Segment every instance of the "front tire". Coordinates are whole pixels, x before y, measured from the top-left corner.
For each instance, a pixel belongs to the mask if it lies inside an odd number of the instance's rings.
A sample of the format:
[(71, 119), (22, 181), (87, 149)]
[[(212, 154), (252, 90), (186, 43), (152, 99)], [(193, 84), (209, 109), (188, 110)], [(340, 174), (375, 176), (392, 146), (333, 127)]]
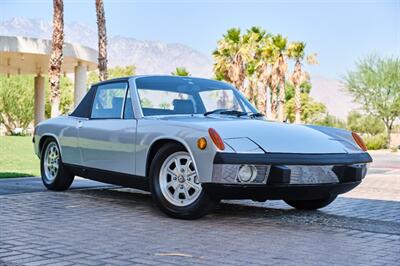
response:
[(62, 162), (61, 154), (60, 149), (56, 141), (52, 138), (48, 138), (45, 142), (41, 154), (41, 175), (42, 181), (46, 188), (50, 190), (61, 191), (67, 190), (71, 185), (74, 179), (74, 175), (69, 172), (65, 167)]
[(297, 209), (302, 210), (314, 210), (322, 208), (327, 206), (335, 200), (337, 196), (335, 195), (331, 195), (324, 198), (319, 199), (305, 200), (284, 200), (287, 204)]
[(150, 190), (153, 198), (160, 209), (170, 217), (184, 219), (194, 219), (199, 218), (205, 215), (216, 206), (218, 200), (212, 199), (208, 193), (203, 189), (199, 180), (190, 154), (181, 146), (177, 144), (171, 143), (163, 146), (156, 154), (151, 164), (150, 173)]

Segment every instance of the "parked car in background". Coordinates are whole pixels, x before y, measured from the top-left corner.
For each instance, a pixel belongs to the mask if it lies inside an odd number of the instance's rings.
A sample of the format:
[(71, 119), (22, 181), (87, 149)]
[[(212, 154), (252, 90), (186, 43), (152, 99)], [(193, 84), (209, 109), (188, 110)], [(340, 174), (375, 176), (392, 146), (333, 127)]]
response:
[(36, 127), (33, 140), (36, 154), (40, 157), (43, 184), (50, 190), (65, 190), (69, 188), (75, 175), (108, 183), (150, 191), (155, 201), (162, 211), (173, 217), (188, 219), (198, 218), (206, 214), (222, 199), (250, 199), (258, 201), (282, 199), (290, 205), (299, 209), (319, 209), (331, 203), (338, 194), (345, 193), (360, 184), (367, 171), (366, 164), (372, 161), (361, 138), (357, 134), (340, 129), (308, 125), (298, 125), (268, 121), (253, 107), (237, 89), (226, 83), (212, 80), (189, 77), (155, 76), (135, 76), (110, 80), (93, 85), (76, 109), (69, 116), (62, 116), (44, 121)]

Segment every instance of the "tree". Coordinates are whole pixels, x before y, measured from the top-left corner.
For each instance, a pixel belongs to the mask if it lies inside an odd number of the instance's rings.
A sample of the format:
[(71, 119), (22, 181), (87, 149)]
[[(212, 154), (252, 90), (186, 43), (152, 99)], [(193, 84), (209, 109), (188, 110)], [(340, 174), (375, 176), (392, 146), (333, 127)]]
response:
[(247, 54), (246, 57), (248, 62), (244, 62), (244, 69), (247, 80), (247, 88), (245, 88), (245, 94), (247, 99), (253, 104), (257, 104), (257, 97), (258, 91), (257, 91), (259, 84), (259, 79), (257, 69), (259, 67), (260, 57), (260, 47), (261, 41), (265, 32), (265, 31), (258, 27), (252, 27), (242, 36), (243, 42), (242, 46), (246, 46), (245, 50)]
[(400, 58), (381, 58), (374, 56), (370, 56), (356, 63), (356, 70), (348, 72), (344, 77), (344, 83), (346, 88), (353, 96), (356, 102), (360, 102), (367, 113), (379, 119), (385, 124), (388, 142), (390, 146), (390, 136), (394, 126), (394, 122), (400, 117)]
[[(326, 115), (327, 108), (324, 104), (315, 101), (309, 94), (311, 90), (311, 85), (307, 79), (299, 87), (301, 100), (300, 101), (301, 105), (300, 107), (302, 111), (301, 114), (301, 120), (305, 123), (311, 124), (323, 120)], [(296, 89), (293, 84), (287, 82), (285, 86), (286, 116), (288, 121), (293, 122), (295, 121), (296, 109), (296, 102), (295, 91)]]
[(100, 81), (107, 80), (108, 76), (107, 67), (107, 44), (106, 23), (104, 5), (103, 0), (96, 0), (95, 2), (97, 19), (98, 31), (98, 59), (99, 79)]
[(302, 70), (301, 66), (303, 66), (301, 62), (304, 56), (305, 44), (304, 42), (294, 42), (289, 45), (288, 50), (288, 54), (289, 58), (295, 59), (295, 65), (293, 73), (290, 80), (294, 86), (295, 119), (295, 123), (301, 123), (301, 92), (300, 85), (304, 82), (305, 78), (305, 74)]
[(278, 49), (279, 53), (277, 60), (274, 65), (274, 69), (273, 74), (276, 75), (279, 82), (278, 108), (278, 121), (284, 121), (285, 117), (285, 83), (287, 68), (287, 62), (285, 52), (286, 52), (287, 38), (285, 38), (279, 34), (272, 38), (274, 46)]
[(1, 74), (0, 79), (0, 124), (4, 124), (7, 132), (10, 133), (16, 128), (21, 128), (26, 129), (33, 120), (34, 104), (34, 94), (32, 89), (34, 85), (32, 76), (20, 76), (22, 75), (7, 77)]
[[(73, 86), (73, 82), (67, 77), (65, 77), (61, 76), (60, 83), (60, 114), (67, 114), (72, 111), (74, 107), (73, 96), (73, 90), (74, 90)], [(45, 115), (46, 117), (50, 117), (50, 113), (51, 109), (49, 98), (48, 87), (46, 87), (46, 98), (45, 111)]]
[(267, 34), (261, 27), (251, 27), (246, 33), (242, 35), (240, 29), (233, 28), (228, 30), (221, 40), (218, 41), (218, 46), (213, 55), (215, 60), (214, 71), (217, 79), (224, 80), (231, 83), (247, 96), (250, 102), (256, 105), (261, 112), (266, 113), (266, 89), (268, 85), (269, 74), (267, 74), (268, 70), (268, 60), (265, 56), (264, 49), (264, 45)]
[(347, 129), (345, 128), (347, 128), (346, 123), (346, 122), (328, 113), (326, 113), (322, 118), (317, 120), (312, 123), (314, 124), (324, 126)]
[[(277, 70), (274, 65), (279, 55), (279, 51), (273, 42), (271, 34), (267, 34), (263, 39), (261, 50), (261, 56), (260, 68), (258, 68), (260, 80), (264, 87), (259, 88), (259, 100), (260, 101), (258, 108), (268, 109), (266, 112), (267, 117), (272, 120), (276, 120), (277, 112), (277, 101), (278, 103), (277, 94), (277, 90), (279, 81), (279, 77), (277, 74)], [(267, 97), (268, 95), (270, 104), (268, 107), (267, 105), (268, 102)]]
[(187, 71), (185, 67), (176, 67), (175, 71), (170, 73), (172, 74), (170, 75), (179, 76), (189, 76), (191, 75), (190, 72)]
[(60, 87), (59, 89), (60, 81), (61, 67), (63, 59), (64, 30), (63, 7), (63, 0), (53, 0), (53, 23), (52, 46), (52, 53), (50, 59), (49, 79), (50, 83), (51, 93), (51, 117), (59, 116), (60, 94)]
[[(255, 104), (260, 112), (265, 113), (269, 119), (276, 120), (278, 115), (279, 120), (283, 121), (285, 117), (285, 88), (288, 63), (288, 59), (287, 38), (279, 34), (275, 35), (268, 33), (260, 27), (252, 27), (242, 35), (240, 29), (236, 28), (229, 29), (222, 39), (218, 41), (217, 48), (213, 54), (215, 62), (214, 67), (215, 78), (219, 80), (224, 80), (231, 83), (242, 92), (251, 103)], [(296, 66), (296, 73), (300, 72), (302, 75), (294, 75), (294, 79), (297, 89), (297, 112), (300, 113), (300, 98), (299, 87), (306, 73), (301, 68), (301, 61), (304, 56), (304, 43), (297, 42), (293, 44), (291, 48), (292, 52), (291, 56), (299, 63)]]
[[(246, 65), (246, 74), (248, 77), (248, 85), (246, 89), (245, 90), (245, 96), (254, 106), (255, 104), (258, 108), (261, 104), (262, 100), (260, 98), (260, 104), (257, 104), (258, 94), (257, 87), (258, 89), (258, 81), (256, 73), (256, 62), (250, 62), (250, 63)], [(265, 109), (260, 109), (260, 112), (265, 112)]]
[(247, 46), (243, 45), (244, 44), (240, 29), (236, 28), (231, 28), (224, 34), (222, 39), (218, 41), (218, 45), (217, 49), (213, 52), (213, 56), (215, 60), (214, 69), (216, 76), (223, 77), (223, 79), (231, 83), (242, 92), (245, 93), (244, 88), (244, 82), (246, 77), (245, 72), (245, 63), (247, 54), (248, 54), (246, 50)]
[[(250, 102), (258, 107), (260, 112), (265, 113), (266, 111), (266, 94), (265, 92), (267, 84), (267, 80), (263, 80), (263, 75), (264, 71), (265, 63), (262, 56), (262, 48), (264, 44), (264, 37), (266, 36), (266, 32), (262, 28), (253, 26), (249, 29), (243, 37), (243, 44), (247, 47), (243, 50), (247, 52), (245, 66), (245, 73), (248, 81), (247, 86), (245, 93), (246, 97)], [(265, 84), (259, 84), (263, 82)]]
[[(0, 124), (4, 124), (8, 133), (10, 133), (16, 128), (20, 128), (27, 129), (33, 121), (34, 115), (34, 103), (33, 76), (29, 75), (20, 75), (7, 77), (3, 75), (0, 75)], [(65, 114), (72, 110), (73, 104), (73, 82), (67, 77), (60, 76), (60, 104), (59, 108), (61, 114)], [(46, 96), (45, 112), (47, 118), (51, 116), (51, 93), (48, 82), (45, 84)]]
[(347, 125), (348, 129), (355, 132), (367, 134), (372, 135), (377, 135), (385, 132), (385, 126), (383, 122), (379, 119), (371, 115), (364, 115), (356, 111), (352, 111), (348, 114), (347, 121)]
[[(114, 78), (131, 76), (135, 75), (135, 66), (125, 66), (123, 67), (118, 66), (108, 69), (108, 72), (109, 78)], [(91, 71), (88, 76), (88, 86), (89, 86), (100, 81), (99, 78), (98, 71)]]

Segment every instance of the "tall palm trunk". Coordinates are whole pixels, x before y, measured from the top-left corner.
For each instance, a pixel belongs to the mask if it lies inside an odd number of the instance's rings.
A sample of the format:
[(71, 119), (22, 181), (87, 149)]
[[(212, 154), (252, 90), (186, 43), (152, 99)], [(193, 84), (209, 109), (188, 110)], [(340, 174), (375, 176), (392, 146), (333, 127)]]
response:
[(268, 116), (270, 114), (268, 114), (266, 109), (267, 97), (266, 93), (267, 87), (265, 84), (261, 84), (262, 85), (258, 86), (257, 104), (257, 109), (262, 113)]
[(228, 71), (228, 74), (229, 78), (232, 82), (236, 88), (244, 94), (246, 93), (243, 84), (244, 86), (245, 74), (245, 70), (243, 60), (241, 55), (237, 54), (236, 54), (233, 59), (232, 65), (230, 67)]
[(299, 59), (297, 59), (296, 62), (293, 74), (292, 79), (295, 89), (294, 100), (295, 98), (295, 123), (301, 123), (301, 91), (300, 87), (302, 79), (302, 75), (301, 64)]
[(285, 119), (285, 79), (287, 68), (286, 60), (285, 59), (282, 53), (279, 57), (278, 61), (279, 77), (279, 88), (278, 107), (278, 120), (280, 121), (284, 121)]
[(96, 6), (97, 23), (98, 27), (98, 50), (99, 54), (98, 57), (98, 61), (99, 77), (100, 81), (106, 80), (108, 78), (107, 65), (107, 45), (106, 24), (103, 0), (96, 0), (95, 4)]
[(49, 77), (51, 94), (51, 117), (55, 117), (59, 115), (60, 95), (61, 94), (59, 84), (60, 86), (60, 81), (61, 67), (63, 59), (64, 28), (63, 9), (63, 0), (53, 0), (53, 23), (52, 46), (52, 53), (50, 59)]
[(278, 105), (278, 120), (282, 122), (283, 121), (285, 120), (285, 78), (283, 77), (281, 77), (279, 82), (279, 86)]
[(271, 120), (275, 120), (277, 119), (278, 107), (278, 92), (277, 90), (279, 82), (279, 76), (278, 65), (279, 64), (275, 63), (272, 70), (269, 83), (270, 92), (271, 112), (270, 118)]
[(261, 84), (259, 84), (257, 94), (257, 108), (260, 112), (264, 114), (265, 114), (269, 119), (271, 115), (270, 113), (267, 109), (267, 105), (268, 99), (271, 97), (267, 97), (267, 93), (270, 81), (270, 75), (269, 68), (268, 64), (264, 63), (260, 69), (259, 79)]
[(245, 90), (246, 93), (245, 94), (246, 98), (253, 104), (254, 104), (254, 94), (256, 87), (257, 83), (254, 79), (254, 77), (250, 77), (249, 80), (249, 82), (247, 88)]
[(265, 100), (266, 116), (267, 119), (272, 120), (271, 115), (271, 90), (269, 86), (267, 85), (265, 88), (266, 95), (265, 98), (266, 96)]

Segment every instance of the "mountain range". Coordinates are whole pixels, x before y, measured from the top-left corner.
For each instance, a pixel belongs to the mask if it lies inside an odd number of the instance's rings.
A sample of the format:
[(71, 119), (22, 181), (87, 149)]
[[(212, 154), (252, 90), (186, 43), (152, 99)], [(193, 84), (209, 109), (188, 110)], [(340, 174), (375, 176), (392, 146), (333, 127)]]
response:
[[(116, 66), (135, 65), (137, 74), (170, 74), (177, 67), (186, 67), (193, 76), (196, 76), (209, 78), (213, 76), (212, 71), (212, 60), (211, 55), (206, 55), (186, 45), (178, 43), (166, 43), (159, 41), (153, 41), (139, 40), (129, 37), (108, 35), (108, 54), (110, 66)], [(310, 95), (316, 100), (324, 103), (327, 107), (330, 113), (340, 118), (344, 119), (349, 111), (357, 107), (349, 96), (343, 90), (342, 84), (337, 80), (311, 74), (313, 88)], [(51, 38), (52, 30), (52, 23), (41, 19), (33, 19), (22, 17), (15, 17), (8, 20), (0, 21), (0, 35), (22, 36), (49, 39)], [(97, 49), (97, 30), (85, 24), (77, 22), (64, 24), (65, 36), (66, 42), (75, 43)]]
[[(203, 54), (188, 46), (177, 43), (166, 43), (155, 41), (145, 41), (119, 36), (108, 36), (108, 56), (110, 66), (136, 65), (136, 74), (170, 74), (177, 67), (186, 67), (195, 76), (212, 77), (212, 64), (211, 57)], [(52, 34), (52, 23), (39, 19), (32, 19), (21, 17), (15, 17), (6, 21), (0, 21), (0, 35), (8, 35), (21, 36), (50, 39)], [(92, 48), (97, 49), (97, 30), (82, 23), (74, 22), (76, 23), (67, 23), (64, 25), (65, 37), (65, 41), (71, 43), (77, 43)]]

